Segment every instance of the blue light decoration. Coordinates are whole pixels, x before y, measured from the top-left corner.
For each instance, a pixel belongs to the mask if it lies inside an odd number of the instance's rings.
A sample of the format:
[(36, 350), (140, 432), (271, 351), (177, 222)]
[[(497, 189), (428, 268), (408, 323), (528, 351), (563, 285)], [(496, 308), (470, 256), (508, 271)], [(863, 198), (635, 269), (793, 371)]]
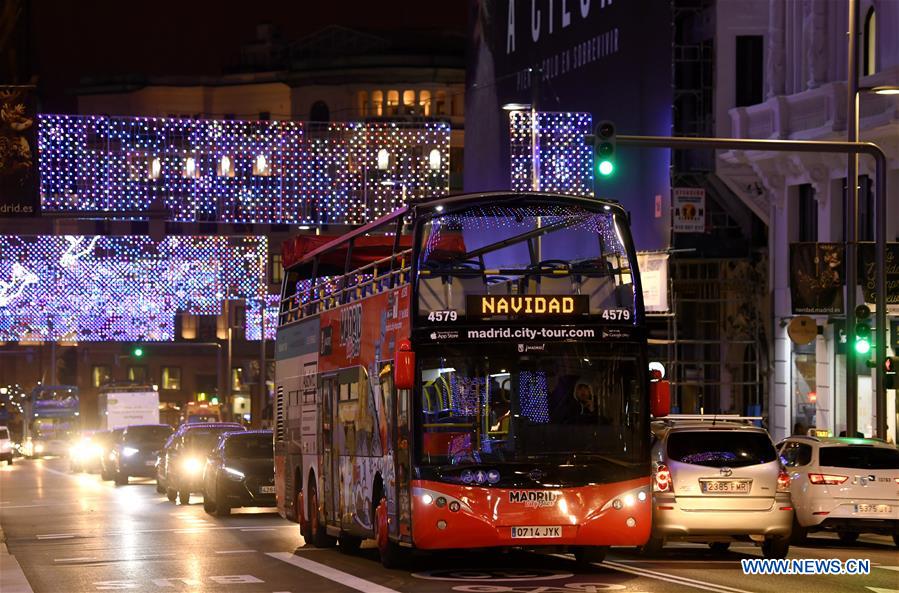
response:
[[(363, 224), (393, 210), (405, 201), (449, 193), (450, 124), (440, 121), (412, 122), (337, 122), (325, 124), (284, 121), (203, 120), (172, 118), (42, 115), (39, 120), (38, 141), (42, 206), (49, 212), (92, 212), (112, 218), (144, 219), (157, 210), (166, 219), (185, 222), (204, 221), (243, 223)], [(389, 158), (379, 167), (378, 154), (385, 150)]]
[[(568, 112), (537, 112), (537, 128), (532, 127), (530, 110), (510, 111), (510, 148), (512, 189), (516, 191), (529, 191), (534, 187), (532, 182), (535, 165), (538, 173), (538, 190), (593, 197), (593, 148), (585, 142), (585, 137), (592, 133), (592, 117), (590, 113)], [(536, 164), (533, 146), (536, 142)]]
[[(263, 299), (258, 298), (247, 301), (247, 307), (245, 337), (246, 340), (251, 341), (260, 340), (261, 314)], [(265, 308), (265, 338), (267, 341), (276, 339), (276, 327), (278, 323), (278, 316), (280, 299), (280, 295), (276, 294), (268, 294), (264, 296)]]
[(46, 236), (34, 237), (0, 236), (0, 341), (68, 340), (75, 341), (174, 341), (175, 317), (179, 311), (200, 315), (213, 315), (221, 312), (224, 299), (246, 299), (249, 303), (276, 298), (265, 294), (263, 267), (268, 247), (266, 237), (168, 237), (159, 242), (144, 236), (107, 237), (103, 236)]
[(521, 414), (534, 423), (549, 423), (547, 376), (544, 371), (521, 371), (519, 375), (520, 400)]

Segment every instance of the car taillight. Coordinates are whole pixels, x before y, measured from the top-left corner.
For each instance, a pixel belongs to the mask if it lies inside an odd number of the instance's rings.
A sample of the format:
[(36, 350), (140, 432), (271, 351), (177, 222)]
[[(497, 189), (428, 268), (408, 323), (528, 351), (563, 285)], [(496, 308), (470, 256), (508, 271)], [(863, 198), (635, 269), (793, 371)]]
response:
[(810, 473), (808, 476), (811, 484), (820, 485), (836, 485), (841, 484), (847, 480), (848, 476), (825, 474)]
[(664, 492), (669, 491), (672, 487), (670, 471), (665, 464), (658, 464), (656, 469), (654, 482), (653, 485), (654, 490), (658, 492)]
[(789, 474), (785, 471), (781, 470), (778, 476), (777, 481), (777, 492), (790, 492), (790, 486), (791, 480)]

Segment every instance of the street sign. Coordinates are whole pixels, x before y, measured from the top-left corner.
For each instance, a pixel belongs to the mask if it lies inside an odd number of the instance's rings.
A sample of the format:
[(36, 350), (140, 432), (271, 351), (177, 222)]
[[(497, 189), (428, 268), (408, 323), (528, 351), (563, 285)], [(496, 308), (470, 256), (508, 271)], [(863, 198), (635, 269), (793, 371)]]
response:
[(787, 329), (788, 334), (792, 341), (798, 345), (805, 345), (811, 343), (817, 337), (817, 324), (811, 317), (805, 316), (799, 316), (792, 319)]
[(701, 188), (673, 188), (672, 209), (673, 207), (672, 230), (676, 233), (700, 233), (705, 232), (705, 190)]

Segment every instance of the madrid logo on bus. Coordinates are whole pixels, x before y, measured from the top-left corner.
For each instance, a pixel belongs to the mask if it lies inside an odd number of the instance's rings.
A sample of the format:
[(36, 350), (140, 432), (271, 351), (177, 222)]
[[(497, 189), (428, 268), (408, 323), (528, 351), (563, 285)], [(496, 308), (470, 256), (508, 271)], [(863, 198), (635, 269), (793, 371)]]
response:
[(528, 508), (534, 508), (551, 507), (555, 505), (560, 496), (557, 492), (547, 491), (515, 490), (509, 491), (509, 502), (515, 504), (523, 504)]

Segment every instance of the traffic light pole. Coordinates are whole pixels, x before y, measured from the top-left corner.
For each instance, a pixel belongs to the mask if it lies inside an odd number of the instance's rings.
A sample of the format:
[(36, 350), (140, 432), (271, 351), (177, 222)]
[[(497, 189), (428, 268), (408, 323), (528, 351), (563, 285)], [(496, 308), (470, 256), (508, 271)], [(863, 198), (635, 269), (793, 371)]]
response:
[[(876, 366), (875, 411), (877, 420), (875, 434), (879, 438), (886, 439), (886, 399), (884, 363), (886, 352), (886, 230), (887, 166), (886, 155), (877, 144), (865, 142), (808, 141), (716, 138), (708, 137), (678, 137), (617, 135), (619, 145), (649, 148), (681, 149), (752, 150), (776, 152), (827, 153), (856, 155), (867, 154), (875, 160), (876, 191), (875, 198), (876, 225), (875, 246), (876, 284), (875, 348)], [(848, 410), (853, 410), (853, 419), (857, 408), (857, 397), (847, 401), (847, 421), (849, 417)], [(847, 346), (847, 364), (855, 359), (848, 354), (852, 347), (851, 343)], [(854, 312), (847, 311), (847, 319), (854, 316)], [(847, 325), (847, 334), (855, 330)], [(847, 285), (855, 286), (855, 282), (850, 283), (847, 278)], [(847, 388), (847, 399), (850, 392)]]

